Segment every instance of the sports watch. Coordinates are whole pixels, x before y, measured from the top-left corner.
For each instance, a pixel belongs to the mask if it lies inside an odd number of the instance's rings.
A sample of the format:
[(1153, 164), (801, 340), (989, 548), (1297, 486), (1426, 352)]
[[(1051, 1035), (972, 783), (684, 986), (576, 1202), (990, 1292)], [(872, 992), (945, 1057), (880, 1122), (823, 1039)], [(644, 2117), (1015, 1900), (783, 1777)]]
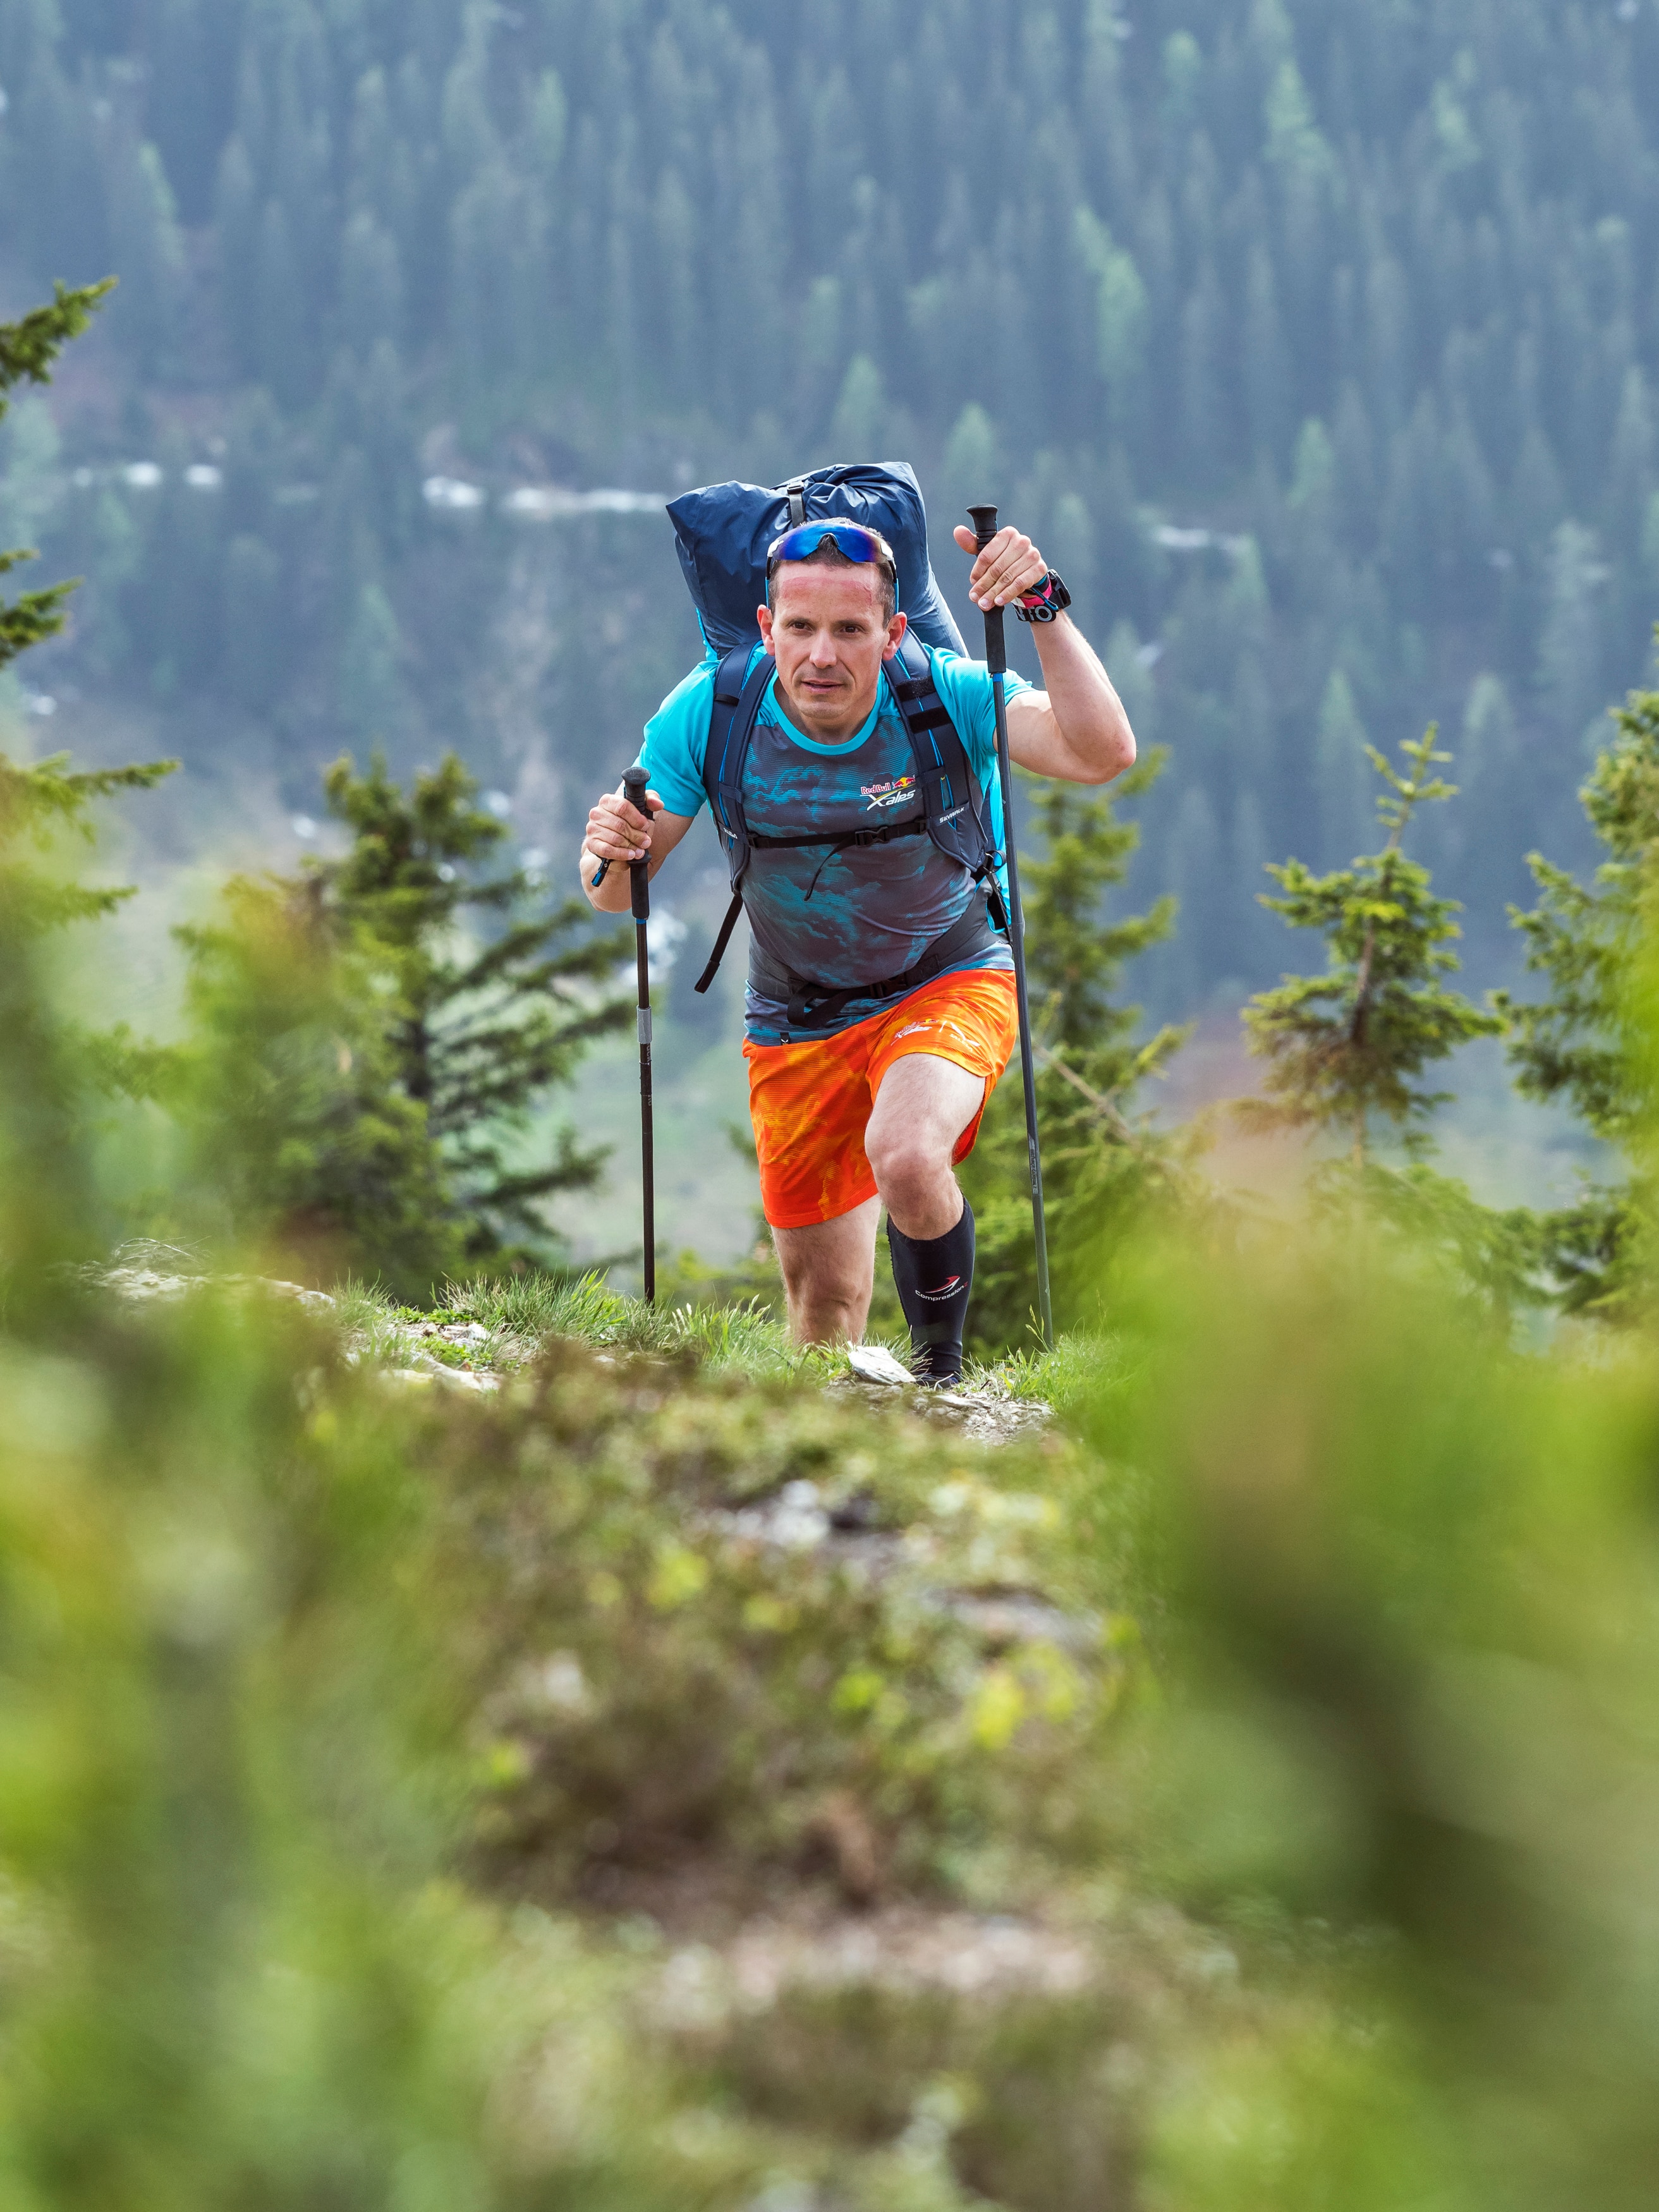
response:
[(1049, 569), (1034, 589), (1023, 595), (1014, 610), (1018, 618), (1027, 623), (1048, 623), (1056, 619), (1059, 614), (1071, 605), (1071, 595), (1057, 573)]

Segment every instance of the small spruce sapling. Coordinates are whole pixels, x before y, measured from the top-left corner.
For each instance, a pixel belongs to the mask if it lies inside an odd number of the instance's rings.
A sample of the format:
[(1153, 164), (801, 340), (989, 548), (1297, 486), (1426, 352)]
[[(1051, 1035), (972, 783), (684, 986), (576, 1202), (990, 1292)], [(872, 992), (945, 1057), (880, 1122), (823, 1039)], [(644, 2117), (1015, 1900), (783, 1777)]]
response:
[[(588, 1045), (628, 1022), (628, 1002), (608, 990), (626, 948), (617, 934), (592, 934), (587, 908), (573, 900), (546, 911), (538, 885), (521, 866), (490, 872), (488, 862), (507, 835), (504, 823), (474, 804), (478, 785), (453, 753), (403, 791), (377, 753), (364, 775), (345, 757), (325, 777), (329, 808), (353, 833), (349, 853), (318, 870), (330, 902), (346, 927), (365, 932), (385, 950), (395, 971), (397, 1010), (389, 1035), (399, 1088), (423, 1109), (456, 1194), (466, 1261), (556, 1257), (556, 1243), (541, 1208), (555, 1194), (592, 1187), (603, 1166), (606, 1148), (582, 1149), (567, 1126), (556, 1133), (550, 1162), (525, 1168), (510, 1162), (532, 1113), (553, 1087), (569, 1082)], [(475, 936), (465, 924), (471, 914), (494, 926)]]
[(254, 1248), (260, 1266), (326, 1285), (349, 1273), (367, 1277), (409, 1303), (424, 1303), (464, 1258), (453, 1194), (424, 1109), (402, 1089), (392, 1036), (398, 1006), (382, 946), (326, 909), (322, 884), (235, 878), (227, 886), (216, 920), (176, 932), (191, 957), (186, 995), (192, 1037), (181, 1055), (177, 1107), (191, 1142), (196, 1213), (176, 1226)]
[[(1494, 1000), (1508, 1023), (1508, 1050), (1522, 1094), (1543, 1102), (1565, 1101), (1595, 1137), (1632, 1153), (1652, 1125), (1655, 1102), (1648, 1046), (1631, 989), (1636, 964), (1653, 925), (1653, 896), (1659, 873), (1659, 692), (1634, 693), (1613, 714), (1618, 735), (1600, 755), (1580, 796), (1589, 824), (1608, 855), (1589, 887), (1534, 852), (1528, 861), (1541, 894), (1531, 912), (1510, 911), (1526, 940), (1527, 969), (1547, 980), (1547, 996), (1532, 1003), (1500, 993)], [(1621, 1185), (1587, 1185), (1577, 1204), (1542, 1218), (1545, 1255), (1565, 1310), (1606, 1319), (1624, 1317), (1637, 1301), (1644, 1225), (1655, 1217), (1650, 1174), (1638, 1164)]]
[[(1448, 987), (1444, 979), (1457, 969), (1458, 902), (1434, 894), (1430, 872), (1403, 852), (1404, 836), (1419, 805), (1453, 799), (1456, 789), (1434, 772), (1451, 757), (1437, 750), (1433, 725), (1419, 741), (1402, 744), (1400, 770), (1374, 747), (1365, 748), (1382, 785), (1376, 814), (1389, 835), (1382, 849), (1322, 877), (1295, 859), (1268, 867), (1281, 892), (1260, 896), (1292, 927), (1317, 931), (1328, 942), (1328, 969), (1322, 977), (1290, 977), (1250, 1000), (1243, 1013), (1250, 1052), (1266, 1063), (1265, 1096), (1238, 1102), (1238, 1118), (1255, 1129), (1291, 1129), (1342, 1140), (1347, 1157), (1328, 1164), (1314, 1183), (1316, 1196), (1348, 1210), (1359, 1204), (1421, 1251), (1435, 1254), (1501, 1318), (1519, 1304), (1538, 1303), (1536, 1222), (1524, 1208), (1499, 1212), (1480, 1205), (1462, 1183), (1430, 1170), (1428, 1120), (1452, 1095), (1423, 1087), (1424, 1072), (1470, 1041), (1500, 1032), (1503, 1020)], [(1408, 1164), (1401, 1169), (1373, 1157), (1379, 1135), (1395, 1137)]]
[(1322, 977), (1291, 977), (1251, 1000), (1243, 1013), (1250, 1052), (1266, 1063), (1265, 1097), (1241, 1102), (1238, 1112), (1248, 1126), (1343, 1134), (1355, 1170), (1365, 1169), (1377, 1120), (1397, 1132), (1409, 1157), (1429, 1148), (1425, 1122), (1451, 1095), (1419, 1088), (1424, 1071), (1474, 1038), (1498, 1033), (1502, 1021), (1446, 986), (1442, 978), (1457, 969), (1458, 902), (1433, 894), (1430, 872), (1403, 852), (1404, 834), (1419, 805), (1452, 799), (1456, 790), (1433, 772), (1451, 757), (1435, 749), (1437, 729), (1431, 725), (1421, 739), (1401, 746), (1403, 774), (1374, 747), (1365, 749), (1385, 787), (1377, 799), (1377, 817), (1389, 834), (1381, 852), (1359, 857), (1346, 869), (1320, 877), (1295, 858), (1268, 868), (1282, 895), (1260, 894), (1261, 902), (1294, 928), (1315, 930), (1328, 940), (1328, 968)]
[[(1158, 1133), (1133, 1112), (1139, 1086), (1163, 1073), (1187, 1032), (1166, 1026), (1144, 1044), (1133, 1041), (1141, 1010), (1113, 1000), (1125, 963), (1171, 933), (1176, 902), (1163, 897), (1146, 914), (1109, 921), (1102, 911), (1107, 895), (1125, 880), (1140, 831), (1115, 817), (1115, 802), (1142, 797), (1160, 775), (1166, 755), (1156, 750), (1103, 796), (1085, 796), (1073, 785), (1033, 782), (1033, 824), (1042, 835), (1042, 856), (1022, 866), (1045, 1192), (1063, 1304), (1073, 1293), (1072, 1261), (1134, 1206), (1183, 1183), (1183, 1141)], [(987, 1352), (1018, 1340), (1035, 1304), (1024, 1122), (1018, 1085), (1004, 1085), (988, 1106), (981, 1138), (961, 1178), (977, 1217), (978, 1253), (973, 1323), (975, 1343)]]

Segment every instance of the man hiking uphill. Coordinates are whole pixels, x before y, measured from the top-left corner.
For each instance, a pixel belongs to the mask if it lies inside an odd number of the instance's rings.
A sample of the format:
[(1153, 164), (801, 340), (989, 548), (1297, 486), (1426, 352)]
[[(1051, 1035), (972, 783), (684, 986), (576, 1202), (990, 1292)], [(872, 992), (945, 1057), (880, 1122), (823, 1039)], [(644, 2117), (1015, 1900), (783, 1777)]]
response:
[[(948, 1382), (960, 1375), (974, 1254), (974, 1221), (951, 1170), (973, 1146), (987, 1097), (1011, 1058), (1017, 1035), (1015, 989), (998, 869), (1002, 847), (991, 678), (984, 664), (916, 641), (896, 605), (898, 563), (885, 537), (832, 514), (783, 532), (769, 546), (759, 646), (706, 659), (647, 724), (640, 763), (649, 775), (648, 816), (615, 793), (592, 808), (581, 858), (584, 891), (600, 912), (629, 905), (627, 865), (647, 854), (653, 876), (710, 797), (753, 933), (744, 1045), (766, 1218), (773, 1230), (796, 1341), (859, 1340), (872, 1299), (877, 1221), (884, 1203), (894, 1275), (925, 1379)], [(1007, 724), (1012, 759), (1036, 774), (1094, 786), (1132, 765), (1135, 740), (1102, 663), (1063, 611), (1068, 597), (1029, 538), (1007, 526), (977, 553), (969, 583), (975, 605), (1029, 611), (1047, 689), (1008, 678)]]

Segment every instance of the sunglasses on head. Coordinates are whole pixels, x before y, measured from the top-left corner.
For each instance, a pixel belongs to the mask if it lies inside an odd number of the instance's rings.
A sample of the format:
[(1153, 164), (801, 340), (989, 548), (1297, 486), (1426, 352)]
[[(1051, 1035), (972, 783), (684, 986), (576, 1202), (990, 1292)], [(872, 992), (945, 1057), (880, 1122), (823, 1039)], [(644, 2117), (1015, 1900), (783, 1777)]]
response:
[(768, 548), (768, 562), (807, 560), (824, 542), (833, 542), (847, 559), (855, 563), (884, 563), (886, 557), (876, 537), (869, 531), (852, 522), (830, 520), (808, 523), (793, 528), (774, 540)]

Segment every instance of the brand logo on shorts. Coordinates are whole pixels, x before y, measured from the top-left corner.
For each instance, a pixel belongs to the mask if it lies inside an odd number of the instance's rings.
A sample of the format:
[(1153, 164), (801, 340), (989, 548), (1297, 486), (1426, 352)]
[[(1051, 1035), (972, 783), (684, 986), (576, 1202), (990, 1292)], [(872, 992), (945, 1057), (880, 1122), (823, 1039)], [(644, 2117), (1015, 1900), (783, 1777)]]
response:
[(916, 788), (916, 777), (907, 775), (861, 787), (860, 795), (867, 801), (867, 811), (877, 811), (887, 810), (903, 803)]
[(927, 1033), (935, 1024), (925, 1022), (921, 1024), (913, 1024), (902, 1029), (896, 1034), (894, 1041), (897, 1042), (914, 1035)]
[(933, 1301), (942, 1301), (955, 1296), (962, 1287), (963, 1280), (960, 1275), (953, 1275), (941, 1287), (933, 1290), (920, 1289), (918, 1293), (921, 1297)]

